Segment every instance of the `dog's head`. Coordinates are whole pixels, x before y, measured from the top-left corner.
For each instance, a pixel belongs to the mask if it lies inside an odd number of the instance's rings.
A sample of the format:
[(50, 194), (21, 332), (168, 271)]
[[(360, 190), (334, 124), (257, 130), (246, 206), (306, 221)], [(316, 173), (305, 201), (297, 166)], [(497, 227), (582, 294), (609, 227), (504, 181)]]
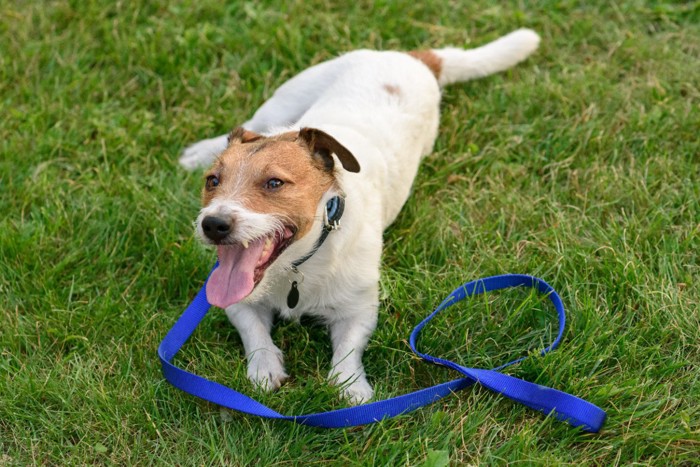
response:
[[(207, 173), (202, 195), (203, 207), (196, 221), (196, 229), (203, 242), (218, 247), (219, 266), (212, 274), (207, 285), (207, 297), (211, 304), (224, 308), (238, 302), (248, 296), (263, 279), (266, 271), (277, 261), (290, 246), (310, 233), (315, 222), (317, 209), (325, 193), (336, 187), (335, 153), (344, 170), (359, 173), (360, 167), (354, 156), (331, 136), (319, 130), (307, 128), (270, 137), (265, 137), (238, 127), (229, 136), (229, 145)], [(297, 258), (287, 258), (284, 262), (289, 264)]]

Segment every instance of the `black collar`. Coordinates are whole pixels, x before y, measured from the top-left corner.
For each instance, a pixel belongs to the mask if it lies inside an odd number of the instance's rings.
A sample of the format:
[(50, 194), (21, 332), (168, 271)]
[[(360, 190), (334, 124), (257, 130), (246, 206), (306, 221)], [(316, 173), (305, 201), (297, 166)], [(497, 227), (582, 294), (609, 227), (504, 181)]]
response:
[[(343, 214), (345, 205), (344, 198), (336, 195), (327, 202), (324, 214), (324, 224), (321, 234), (312, 250), (308, 254), (292, 263), (292, 272), (298, 273), (298, 267), (314, 255), (325, 241), (330, 232), (339, 228), (339, 221)], [(291, 309), (295, 308), (299, 300), (298, 282), (295, 280), (291, 282), (291, 287), (287, 297), (287, 306)]]
[(338, 229), (340, 225), (339, 222), (344, 212), (345, 202), (343, 197), (336, 196), (327, 201), (324, 217), (324, 225), (321, 234), (314, 247), (308, 254), (292, 263), (292, 269), (296, 272), (297, 268), (315, 254), (324, 242), (331, 231)]

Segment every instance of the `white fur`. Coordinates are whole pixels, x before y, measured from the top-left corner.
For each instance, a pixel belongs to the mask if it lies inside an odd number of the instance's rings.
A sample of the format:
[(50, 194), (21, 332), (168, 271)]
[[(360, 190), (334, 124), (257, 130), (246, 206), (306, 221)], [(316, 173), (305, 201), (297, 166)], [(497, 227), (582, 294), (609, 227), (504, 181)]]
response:
[(439, 81), (441, 86), (469, 79), (479, 78), (503, 71), (526, 59), (529, 55), (537, 49), (540, 39), (536, 33), (528, 29), (519, 29), (492, 42), (477, 48), (468, 50), (449, 48), (433, 51), (442, 59), (444, 64)]
[[(244, 301), (227, 308), (226, 313), (241, 335), (249, 363), (248, 377), (265, 389), (277, 389), (287, 376), (280, 351), (270, 339), (273, 312), (291, 318), (307, 313), (324, 318), (330, 329), (333, 351), (330, 381), (341, 386), (342, 393), (353, 403), (367, 402), (373, 395), (362, 364), (363, 351), (376, 325), (379, 296), (378, 284), (383, 231), (395, 218), (409, 195), (421, 158), (432, 150), (439, 123), (440, 85), (487, 75), (513, 66), (535, 50), (540, 38), (532, 31), (520, 30), (475, 50), (442, 49), (433, 51), (442, 59), (443, 73), (437, 79), (423, 63), (405, 53), (358, 50), (307, 69), (281, 86), (244, 126), (248, 130), (267, 135), (308, 127), (324, 130), (354, 154), (361, 167), (359, 175), (337, 169), (338, 186), (346, 195), (346, 204), (340, 230), (332, 232), (321, 248), (299, 268), (300, 274), (291, 273), (290, 265), (311, 250), (320, 234), (325, 203), (336, 193), (326, 193), (318, 207), (312, 233), (292, 244), (268, 269), (262, 281)], [(209, 165), (226, 146), (226, 136), (202, 141), (186, 149), (179, 161), (187, 168)], [(299, 305), (291, 310), (285, 304), (291, 280), (301, 281)], [(244, 218), (261, 220), (254, 213), (241, 213)]]
[(226, 148), (228, 139), (227, 135), (223, 135), (214, 138), (202, 140), (197, 143), (190, 146), (184, 150), (179, 160), (182, 167), (188, 170), (192, 170), (210, 165), (222, 151)]
[(223, 202), (216, 200), (201, 210), (195, 222), (196, 233), (204, 243), (211, 243), (204, 233), (202, 226), (202, 221), (205, 217), (210, 216), (230, 218), (237, 227), (235, 231), (237, 235), (231, 239), (238, 243), (245, 241), (252, 241), (269, 235), (275, 232), (284, 232), (284, 223), (273, 215), (254, 212), (248, 209), (236, 202)]

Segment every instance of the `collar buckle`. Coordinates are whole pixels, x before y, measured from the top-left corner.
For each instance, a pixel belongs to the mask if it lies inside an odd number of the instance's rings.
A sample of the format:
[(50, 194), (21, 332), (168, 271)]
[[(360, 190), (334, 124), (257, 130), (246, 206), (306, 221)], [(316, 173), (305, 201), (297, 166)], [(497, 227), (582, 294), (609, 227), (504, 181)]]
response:
[(327, 201), (326, 208), (324, 211), (324, 230), (328, 232), (340, 229), (340, 218), (342, 217), (344, 209), (344, 198), (340, 196), (336, 196)]
[(334, 231), (340, 229), (340, 223), (339, 219), (334, 219), (332, 220), (328, 218), (328, 211), (324, 211), (324, 230), (328, 232)]
[(343, 196), (335, 196), (328, 201), (324, 210), (323, 217), (323, 226), (321, 234), (312, 250), (305, 256), (297, 260), (292, 263), (292, 271), (296, 272), (299, 266), (309, 259), (321, 246), (331, 232), (340, 229), (340, 220), (344, 212), (345, 202)]

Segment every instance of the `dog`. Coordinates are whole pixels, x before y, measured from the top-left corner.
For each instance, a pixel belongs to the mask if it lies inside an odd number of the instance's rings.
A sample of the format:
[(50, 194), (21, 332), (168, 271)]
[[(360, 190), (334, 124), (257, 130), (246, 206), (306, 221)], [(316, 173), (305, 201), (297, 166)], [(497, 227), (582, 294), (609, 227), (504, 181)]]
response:
[(251, 119), (227, 135), (201, 141), (185, 149), (179, 161), (184, 168), (193, 169), (210, 165), (202, 192), (202, 208), (195, 222), (197, 234), (205, 244), (216, 246), (219, 261), (206, 286), (208, 302), (223, 309), (241, 337), (248, 363), (247, 378), (264, 390), (276, 390), (287, 378), (281, 350), (273, 343), (270, 333), (275, 313), (292, 320), (306, 313), (321, 318), (329, 328), (333, 351), (329, 381), (340, 387), (341, 394), (352, 404), (364, 403), (374, 397), (362, 363), (362, 354), (378, 322), (379, 274), (383, 231), (394, 221), (409, 195), (421, 159), (431, 152), (438, 131), (441, 88), (448, 84), (465, 81), (503, 71), (526, 59), (539, 46), (539, 36), (529, 29), (520, 29), (476, 49), (448, 48), (408, 52), (357, 50), (308, 68), (282, 85), (258, 110)]

